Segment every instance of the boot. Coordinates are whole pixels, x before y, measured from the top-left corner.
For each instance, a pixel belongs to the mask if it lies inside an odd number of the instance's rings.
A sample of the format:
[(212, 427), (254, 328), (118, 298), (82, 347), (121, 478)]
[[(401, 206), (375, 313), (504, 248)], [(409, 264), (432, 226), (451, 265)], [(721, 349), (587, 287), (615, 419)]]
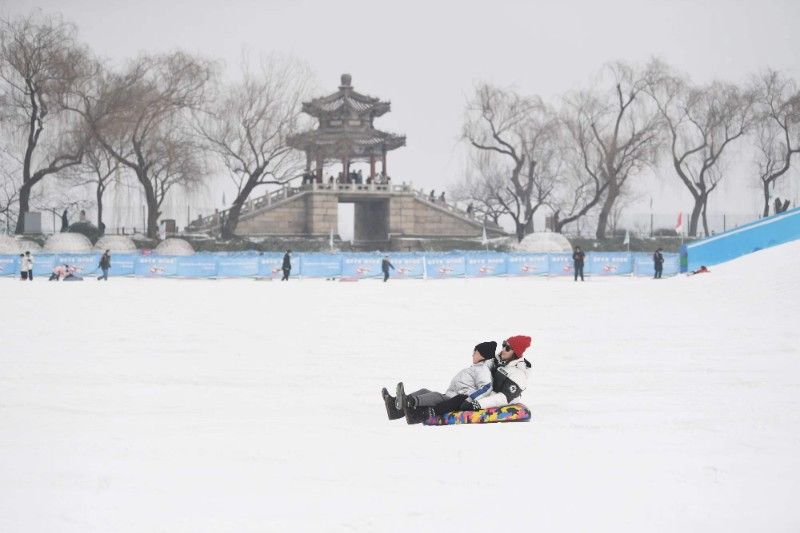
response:
[(405, 411), (406, 405), (407, 405), (405, 392), (404, 391), (404, 387), (402, 382), (398, 382), (396, 389), (396, 397), (395, 404), (397, 409), (401, 411)]
[(402, 410), (398, 410), (395, 405), (395, 399), (388, 392), (386, 388), (382, 388), (382, 395), (385, 405), (387, 413), (389, 420), (394, 420), (399, 419), (404, 417), (404, 414)]
[(433, 409), (428, 407), (419, 407), (414, 409), (407, 408), (405, 411), (405, 417), (408, 424), (417, 424), (422, 422), (428, 419), (433, 414)]

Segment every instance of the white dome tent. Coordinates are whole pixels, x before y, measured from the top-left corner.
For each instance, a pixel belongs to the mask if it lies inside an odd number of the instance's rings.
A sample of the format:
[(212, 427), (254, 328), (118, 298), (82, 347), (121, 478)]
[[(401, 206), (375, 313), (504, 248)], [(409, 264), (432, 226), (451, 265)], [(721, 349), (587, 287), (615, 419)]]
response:
[(90, 240), (82, 234), (78, 233), (57, 233), (50, 236), (45, 243), (44, 250), (48, 252), (63, 253), (84, 253), (92, 251), (92, 245)]
[(518, 252), (541, 253), (560, 253), (572, 251), (572, 246), (568, 240), (561, 233), (547, 232), (540, 232), (527, 235), (521, 242), (512, 244), (512, 250)]
[(102, 252), (109, 249), (112, 253), (135, 253), (137, 250), (135, 243), (129, 236), (121, 235), (107, 235), (100, 238), (95, 244), (94, 249)]
[(190, 243), (185, 240), (177, 238), (169, 238), (159, 243), (154, 252), (160, 255), (179, 256), (187, 256), (192, 255), (195, 253), (193, 248)]

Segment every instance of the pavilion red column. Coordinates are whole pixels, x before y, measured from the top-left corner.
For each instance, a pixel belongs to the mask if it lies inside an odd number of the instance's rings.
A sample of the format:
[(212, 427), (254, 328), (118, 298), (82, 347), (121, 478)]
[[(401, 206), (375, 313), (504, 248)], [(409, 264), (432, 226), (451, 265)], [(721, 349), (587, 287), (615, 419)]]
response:
[(388, 176), (387, 169), (387, 153), (384, 147), (382, 154), (382, 170), (384, 177)]
[(374, 179), (375, 175), (375, 159), (374, 154), (370, 154), (370, 178)]

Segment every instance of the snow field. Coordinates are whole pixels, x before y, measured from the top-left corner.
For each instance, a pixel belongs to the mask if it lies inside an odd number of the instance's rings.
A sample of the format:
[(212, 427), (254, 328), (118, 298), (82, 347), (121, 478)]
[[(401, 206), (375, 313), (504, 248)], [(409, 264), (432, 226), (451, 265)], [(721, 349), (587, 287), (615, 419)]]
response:
[[(798, 531), (800, 520), (795, 496), (800, 490), (800, 336), (798, 332), (800, 243), (794, 242), (712, 268), (712, 274), (668, 279), (606, 279), (575, 283), (568, 279), (504, 279), (338, 283), (312, 280), (281, 282), (116, 279), (71, 283), (0, 281), (0, 532), (120, 531), (498, 531)], [(421, 386), (443, 390), (454, 373), (468, 364), (473, 344), (516, 334), (532, 335), (533, 377), (522, 399), (533, 411), (532, 423), (425, 428), (387, 420), (378, 391), (403, 379), (409, 392)]]

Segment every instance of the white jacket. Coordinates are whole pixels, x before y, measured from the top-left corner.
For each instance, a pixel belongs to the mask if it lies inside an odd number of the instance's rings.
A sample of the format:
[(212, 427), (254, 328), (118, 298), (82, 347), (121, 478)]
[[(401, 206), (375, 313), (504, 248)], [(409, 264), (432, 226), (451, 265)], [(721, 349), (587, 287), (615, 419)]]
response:
[(467, 395), (474, 399), (480, 398), (491, 392), (492, 384), (492, 377), (490, 368), (485, 360), (470, 366), (457, 373), (451, 381), (445, 395), (452, 398), (457, 395)]
[(23, 256), (20, 260), (20, 271), (22, 271), (26, 272), (31, 269), (32, 269), (32, 260), (27, 256)]
[(531, 367), (530, 363), (523, 358), (519, 358), (511, 361), (504, 365), (498, 365), (496, 360), (490, 361), (488, 364), (491, 369), (492, 377), (492, 392), (478, 399), (481, 408), (498, 407), (511, 404), (520, 396), (527, 386), (528, 374)]

